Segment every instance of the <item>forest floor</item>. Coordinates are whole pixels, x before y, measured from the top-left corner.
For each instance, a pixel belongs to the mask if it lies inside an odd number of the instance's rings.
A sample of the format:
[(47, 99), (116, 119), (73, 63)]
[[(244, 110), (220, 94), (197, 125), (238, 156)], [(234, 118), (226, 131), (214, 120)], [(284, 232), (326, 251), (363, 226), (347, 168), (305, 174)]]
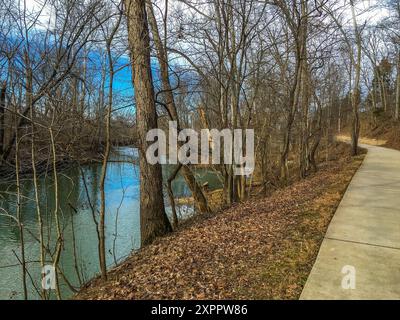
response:
[(311, 175), (307, 178), (275, 192), (269, 197), (255, 197), (210, 216), (200, 216), (182, 225), (176, 232), (158, 239), (152, 244), (134, 253), (123, 263), (109, 272), (109, 279), (105, 282), (98, 278), (91, 280), (73, 299), (298, 299), (316, 258), (328, 226), (353, 176), (363, 161), (364, 155), (350, 158), (350, 146), (338, 143), (334, 159), (321, 164), (317, 173)]

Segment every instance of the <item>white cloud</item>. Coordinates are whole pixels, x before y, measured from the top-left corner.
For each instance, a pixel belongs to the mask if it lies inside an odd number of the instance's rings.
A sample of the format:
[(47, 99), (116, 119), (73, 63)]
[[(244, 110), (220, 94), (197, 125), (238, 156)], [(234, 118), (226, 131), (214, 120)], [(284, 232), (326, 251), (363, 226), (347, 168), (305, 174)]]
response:
[[(387, 17), (389, 14), (388, 10), (382, 7), (382, 0), (359, 0), (361, 1), (356, 1), (355, 5), (358, 23), (363, 25), (366, 21), (368, 25), (372, 25), (377, 23), (385, 17)], [(346, 15), (351, 19), (351, 9), (349, 5), (346, 11)], [(344, 1), (349, 4), (348, 0)]]
[(51, 12), (50, 8), (46, 3), (46, 1), (42, 0), (21, 0), (20, 5), (22, 10), (25, 9), (28, 14), (32, 14), (35, 16), (40, 13), (40, 15), (38, 19), (38, 24), (40, 24), (36, 27), (44, 27), (44, 28), (48, 27), (51, 16)]

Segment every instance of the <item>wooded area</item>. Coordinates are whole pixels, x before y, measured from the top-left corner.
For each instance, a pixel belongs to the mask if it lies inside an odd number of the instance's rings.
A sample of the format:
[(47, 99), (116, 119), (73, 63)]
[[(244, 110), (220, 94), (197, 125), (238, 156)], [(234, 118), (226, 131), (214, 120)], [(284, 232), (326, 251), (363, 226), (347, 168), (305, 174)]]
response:
[[(59, 264), (65, 245), (61, 220), (59, 180), (63, 167), (98, 162), (102, 168), (99, 180), (100, 199), (98, 209), (90, 203), (97, 232), (99, 269), (103, 281), (107, 279), (106, 219), (107, 211), (105, 186), (110, 156), (114, 147), (132, 145), (139, 151), (140, 193), (140, 241), (142, 247), (177, 228), (180, 223), (171, 184), (180, 173), (192, 195), (196, 214), (209, 214), (216, 210), (210, 203), (210, 195), (196, 176), (197, 165), (178, 163), (164, 179), (161, 164), (148, 164), (145, 152), (151, 143), (145, 139), (149, 130), (157, 128), (167, 130), (169, 121), (176, 121), (178, 132), (185, 128), (199, 129), (255, 129), (255, 172), (250, 176), (234, 174), (235, 163), (206, 166), (221, 178), (223, 207), (245, 201), (255, 194), (268, 196), (275, 190), (316, 173), (320, 163), (332, 157), (335, 135), (349, 130), (352, 141), (351, 155), (357, 156), (361, 122), (368, 122), (373, 128), (384, 121), (399, 126), (400, 116), (400, 2), (396, 0), (379, 1), (372, 5), (360, 0), (337, 1), (331, 0), (124, 0), (35, 0), (28, 6), (27, 1), (0, 0), (0, 171), (2, 180), (17, 185), (15, 213), (0, 207), (0, 215), (12, 219), (19, 229), (20, 252), (16, 253), (21, 266), (25, 299), (30, 298), (26, 286), (30, 276), (26, 266), (24, 235), (34, 233), (40, 248), (39, 263), (43, 269), (50, 260), (60, 278), (76, 293), (79, 285), (70, 283)], [(54, 187), (48, 197), (54, 198), (53, 227), (58, 235), (54, 244), (46, 240), (43, 224), (44, 217), (38, 180), (44, 172), (50, 176)], [(38, 230), (25, 230), (21, 211), (22, 192), (18, 186), (27, 174), (33, 180), (34, 189), (33, 199)], [(49, 293), (39, 288), (41, 298), (48, 299)], [(166, 211), (167, 205), (173, 211), (170, 217)], [(63, 298), (57, 286), (57, 298)]]

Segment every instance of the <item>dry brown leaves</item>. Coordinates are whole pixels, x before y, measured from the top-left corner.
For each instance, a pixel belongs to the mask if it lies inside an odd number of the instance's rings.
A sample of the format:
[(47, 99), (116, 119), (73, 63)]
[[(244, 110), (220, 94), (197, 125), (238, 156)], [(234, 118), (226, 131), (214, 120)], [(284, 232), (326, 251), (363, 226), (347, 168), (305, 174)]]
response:
[(351, 178), (361, 162), (361, 158), (355, 159), (343, 158), (337, 161), (332, 161), (322, 167), (318, 173), (285, 189), (276, 192), (268, 198), (252, 199), (233, 207), (210, 218), (198, 221), (169, 236), (159, 239), (153, 244), (134, 254), (120, 266), (111, 272), (107, 283), (96, 278), (74, 298), (79, 299), (297, 299), (300, 293), (318, 252), (321, 241), (331, 218)]

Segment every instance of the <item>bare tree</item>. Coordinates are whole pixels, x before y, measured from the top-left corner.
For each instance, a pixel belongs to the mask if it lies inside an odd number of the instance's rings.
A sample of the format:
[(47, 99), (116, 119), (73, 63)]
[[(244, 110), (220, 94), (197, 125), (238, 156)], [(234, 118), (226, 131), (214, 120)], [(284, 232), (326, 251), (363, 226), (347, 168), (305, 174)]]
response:
[(125, 0), (128, 29), (128, 36), (131, 53), (131, 59), (133, 71), (133, 83), (135, 91), (137, 132), (139, 140), (140, 164), (140, 207), (141, 229), (141, 244), (145, 245), (151, 242), (157, 237), (165, 234), (171, 231), (171, 225), (165, 212), (162, 188), (162, 173), (160, 164), (150, 165), (146, 159), (146, 153), (147, 147), (151, 144), (146, 140), (146, 136), (149, 130), (157, 128), (157, 116), (154, 95), (153, 78), (152, 80), (150, 57), (150, 42), (148, 24), (145, 1), (133, 0)]
[[(173, 89), (170, 83), (168, 56), (166, 49), (159, 34), (158, 27), (151, 1), (147, 0), (146, 2), (149, 21), (153, 36), (153, 40), (157, 51), (157, 55), (160, 66), (163, 89), (165, 94), (166, 106), (172, 121), (176, 121), (178, 132), (181, 128), (178, 113), (175, 103), (175, 100), (173, 94)], [(204, 213), (211, 212), (211, 211), (201, 187), (197, 182), (192, 172), (188, 166), (184, 165), (182, 168), (182, 174), (187, 184), (190, 189), (195, 200), (195, 204), (200, 212)]]
[(107, 173), (107, 167), (109, 160), (111, 145), (110, 129), (111, 123), (111, 116), (113, 104), (113, 87), (115, 71), (114, 65), (114, 61), (112, 53), (112, 46), (114, 38), (119, 28), (122, 18), (122, 12), (118, 7), (119, 14), (115, 23), (111, 28), (110, 34), (109, 35), (103, 27), (104, 36), (106, 45), (106, 49), (109, 71), (109, 84), (107, 109), (106, 118), (106, 135), (105, 139), (106, 143), (102, 166), (102, 171), (100, 179), (100, 184), (101, 200), (99, 220), (98, 229), (99, 227), (99, 256), (101, 275), (103, 279), (107, 279), (106, 251), (105, 244), (105, 216), (106, 206), (105, 185), (105, 181)]

